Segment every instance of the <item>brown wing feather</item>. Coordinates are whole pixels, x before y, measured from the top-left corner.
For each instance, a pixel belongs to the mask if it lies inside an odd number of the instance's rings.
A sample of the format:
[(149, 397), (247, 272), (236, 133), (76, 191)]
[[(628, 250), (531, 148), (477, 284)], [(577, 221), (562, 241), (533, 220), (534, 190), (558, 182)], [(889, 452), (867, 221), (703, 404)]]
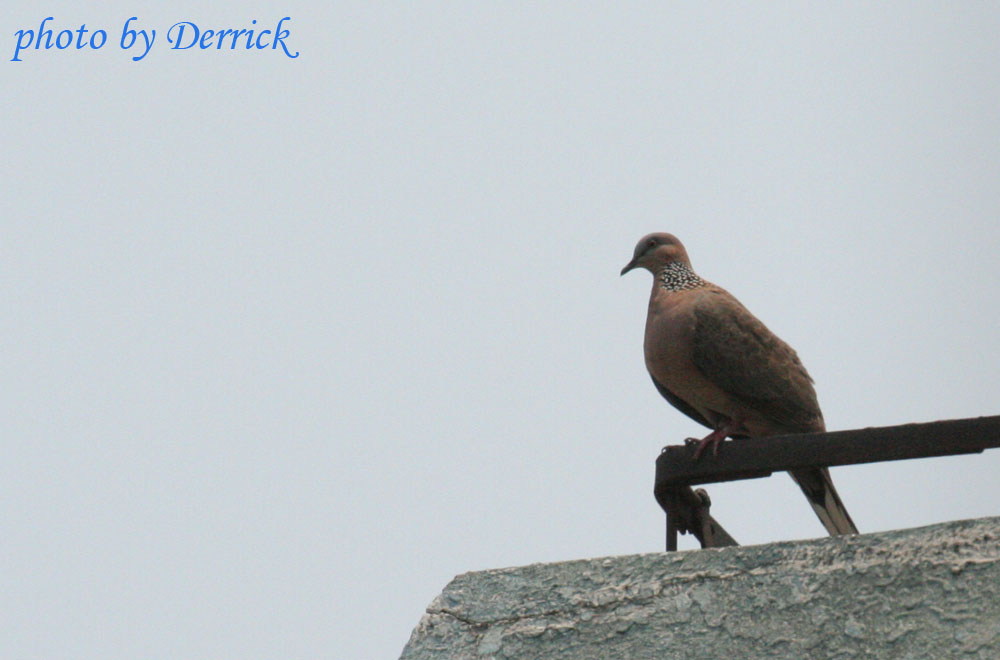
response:
[(693, 360), (696, 367), (715, 384), (732, 397), (755, 411), (775, 426), (775, 432), (800, 432), (824, 430), (822, 416), (811, 379), (794, 350), (771, 332), (730, 294), (719, 288), (709, 292), (710, 298), (698, 305), (694, 312), (696, 322), (693, 343)]

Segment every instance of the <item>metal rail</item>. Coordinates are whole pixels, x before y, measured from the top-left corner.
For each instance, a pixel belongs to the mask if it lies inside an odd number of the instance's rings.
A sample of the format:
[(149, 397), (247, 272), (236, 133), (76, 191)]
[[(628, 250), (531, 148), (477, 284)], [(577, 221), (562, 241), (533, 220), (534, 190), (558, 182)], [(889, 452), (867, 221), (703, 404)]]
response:
[(704, 548), (738, 544), (709, 513), (710, 501), (705, 490), (692, 491), (692, 485), (765, 477), (775, 472), (808, 467), (824, 467), (962, 454), (979, 453), (988, 448), (1000, 447), (1000, 416), (974, 418), (830, 432), (788, 435), (726, 441), (720, 446), (717, 455), (706, 454), (695, 461), (691, 445), (665, 446), (656, 461), (655, 497), (667, 515), (667, 551), (676, 550), (677, 533), (693, 532)]

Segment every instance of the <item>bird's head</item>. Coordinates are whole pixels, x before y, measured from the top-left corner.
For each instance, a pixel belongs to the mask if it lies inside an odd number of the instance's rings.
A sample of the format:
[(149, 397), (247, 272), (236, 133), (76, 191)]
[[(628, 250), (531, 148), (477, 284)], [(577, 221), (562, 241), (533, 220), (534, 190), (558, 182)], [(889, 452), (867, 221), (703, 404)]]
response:
[(690, 267), (690, 260), (683, 245), (674, 235), (667, 233), (652, 233), (642, 238), (635, 247), (633, 258), (621, 271), (621, 276), (638, 267), (645, 268), (655, 274), (668, 264), (678, 262)]

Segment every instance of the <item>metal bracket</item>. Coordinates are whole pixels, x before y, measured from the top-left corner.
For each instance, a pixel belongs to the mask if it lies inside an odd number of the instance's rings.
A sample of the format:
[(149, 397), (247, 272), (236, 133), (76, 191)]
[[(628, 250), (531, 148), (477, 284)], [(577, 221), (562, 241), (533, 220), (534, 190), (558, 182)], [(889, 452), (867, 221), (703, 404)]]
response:
[(691, 485), (764, 477), (778, 471), (810, 467), (823, 467), (981, 452), (985, 449), (1000, 447), (1000, 416), (994, 416), (875, 428), (733, 440), (721, 444), (717, 455), (706, 455), (695, 461), (692, 449), (686, 445), (665, 446), (656, 462), (655, 497), (667, 515), (667, 551), (676, 551), (677, 534), (691, 532), (698, 538), (703, 548), (738, 544), (709, 513), (710, 499), (704, 489), (692, 490)]

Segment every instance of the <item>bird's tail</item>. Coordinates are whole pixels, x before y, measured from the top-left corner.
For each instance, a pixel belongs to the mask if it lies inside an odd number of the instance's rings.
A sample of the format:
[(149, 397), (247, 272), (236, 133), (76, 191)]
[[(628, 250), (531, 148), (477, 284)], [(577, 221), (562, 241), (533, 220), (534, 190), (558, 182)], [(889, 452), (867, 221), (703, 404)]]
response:
[(789, 471), (791, 476), (801, 488), (820, 520), (831, 536), (845, 534), (855, 534), (859, 533), (834, 486), (827, 468), (814, 468), (810, 469)]

